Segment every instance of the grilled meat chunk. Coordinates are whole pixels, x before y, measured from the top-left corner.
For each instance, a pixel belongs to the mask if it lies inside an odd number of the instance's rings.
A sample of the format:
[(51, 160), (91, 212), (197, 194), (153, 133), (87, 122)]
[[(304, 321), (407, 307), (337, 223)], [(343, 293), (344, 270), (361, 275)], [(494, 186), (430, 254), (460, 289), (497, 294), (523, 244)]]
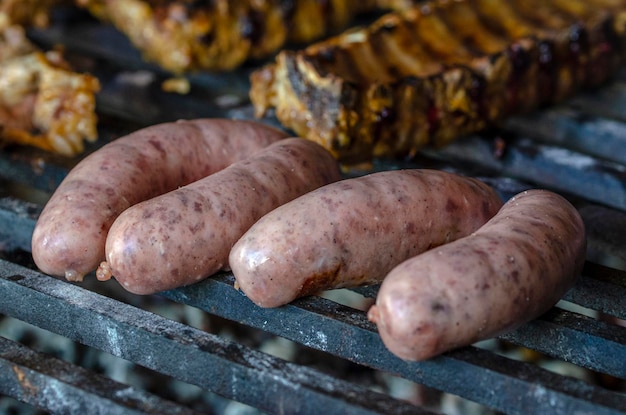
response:
[(95, 95), (99, 89), (99, 81), (91, 75), (73, 72), (63, 58), (60, 53), (53, 51), (45, 53), (39, 50), (27, 40), (22, 26), (11, 26), (0, 32), (0, 141), (34, 146), (49, 151), (70, 156), (84, 151), (84, 140), (94, 141), (97, 137), (95, 106)]
[(71, 0), (0, 0), (0, 28), (5, 28), (12, 25), (35, 26), (44, 27), (48, 25), (50, 9), (54, 6), (62, 4), (71, 4)]
[[(366, 161), (373, 157), (393, 157), (410, 156), (426, 145), (445, 145), (457, 137), (480, 130), (504, 117), (564, 99), (577, 90), (603, 83), (622, 63), (626, 46), (626, 0), (439, 0), (384, 15), (368, 27), (346, 32), (298, 51), (281, 51), (274, 62), (252, 73), (250, 96), (259, 118), (273, 108), (278, 119), (297, 134), (320, 143), (347, 164)], [(389, 7), (403, 8), (408, 1), (389, 0)]]
[(376, 0), (156, 0), (77, 0), (78, 4), (88, 8), (95, 16), (109, 21), (128, 37), (133, 44), (142, 52), (146, 60), (155, 62), (164, 68), (175, 73), (180, 73), (196, 70), (222, 71), (237, 67), (247, 60), (268, 57), (289, 42), (298, 43), (307, 42), (344, 29), (356, 14), (373, 9)]

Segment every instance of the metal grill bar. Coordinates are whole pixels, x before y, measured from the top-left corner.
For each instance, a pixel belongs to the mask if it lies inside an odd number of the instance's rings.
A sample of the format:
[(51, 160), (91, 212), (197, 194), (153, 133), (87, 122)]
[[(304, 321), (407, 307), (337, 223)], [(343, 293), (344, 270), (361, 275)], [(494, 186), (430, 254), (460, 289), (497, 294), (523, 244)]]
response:
[(173, 321), (0, 259), (0, 298), (22, 299), (18, 301), (4, 301), (0, 303), (0, 313), (22, 320), (89, 346), (96, 348), (240, 402), (252, 404), (259, 409), (273, 413), (326, 414), (429, 414), (416, 407), (390, 397), (332, 377), (306, 367), (296, 365), (210, 334)]
[(564, 296), (564, 299), (590, 309), (626, 320), (626, 272), (587, 262), (583, 271), (583, 277), (579, 279), (578, 284)]
[(613, 84), (586, 94), (581, 94), (571, 99), (568, 103), (572, 108), (581, 110), (590, 115), (617, 120), (622, 122), (626, 122), (626, 90), (626, 72), (623, 70), (617, 74), (616, 80)]
[(483, 137), (473, 136), (456, 142), (440, 150), (424, 152), (435, 158), (445, 160), (451, 164), (460, 163), (483, 167), (490, 170), (495, 174), (537, 184), (544, 187), (569, 194), (621, 210), (626, 210), (626, 166), (616, 163), (594, 158), (586, 154), (579, 153), (556, 146), (538, 144), (528, 137), (514, 138), (507, 141), (506, 148), (502, 156), (495, 154), (492, 143)]
[(532, 114), (510, 118), (504, 125), (505, 130), (511, 134), (521, 135), (532, 137), (534, 141), (543, 142), (549, 145), (567, 148), (582, 153), (623, 164), (626, 164), (626, 154), (623, 150), (626, 145), (626, 124), (613, 119), (601, 118), (565, 106), (559, 108), (536, 112)]
[[(164, 293), (167, 298), (202, 309), (208, 312), (285, 337), (294, 341), (376, 369), (398, 374), (407, 379), (449, 392), (508, 413), (543, 413), (549, 409), (550, 413), (570, 414), (573, 409), (582, 410), (586, 407), (594, 413), (626, 411), (626, 397), (620, 394), (609, 392), (577, 380), (560, 378), (533, 365), (510, 360), (473, 347), (457, 350), (428, 361), (416, 363), (406, 363), (395, 357), (385, 349), (373, 325), (367, 319), (364, 313), (321, 298), (306, 298), (277, 309), (258, 309), (242, 294), (233, 289), (234, 278), (228, 274), (220, 275), (195, 285)], [(555, 346), (551, 339), (544, 339), (548, 345)], [(568, 357), (560, 354), (559, 358)]]
[(82, 368), (32, 350), (15, 342), (0, 337), (0, 394), (8, 396), (53, 413), (104, 415), (155, 414), (189, 415), (197, 413), (190, 409), (93, 373)]
[(596, 371), (608, 374), (619, 378), (626, 379), (626, 364), (620, 359), (611, 359), (606, 356), (626, 356), (626, 328), (621, 327), (595, 320), (585, 316), (555, 308), (539, 318), (528, 323), (515, 331), (507, 333), (500, 338), (562, 360)]
[(49, 155), (43, 154), (39, 158), (34, 155), (32, 149), (19, 149), (22, 150), (9, 153), (5, 152), (0, 152), (0, 178), (6, 179), (12, 182), (44, 191), (51, 192), (55, 189), (65, 176), (74, 162)]
[(19, 249), (30, 252), (31, 248), (31, 237), (39, 211), (39, 206), (10, 197), (0, 198), (0, 246), (7, 250)]

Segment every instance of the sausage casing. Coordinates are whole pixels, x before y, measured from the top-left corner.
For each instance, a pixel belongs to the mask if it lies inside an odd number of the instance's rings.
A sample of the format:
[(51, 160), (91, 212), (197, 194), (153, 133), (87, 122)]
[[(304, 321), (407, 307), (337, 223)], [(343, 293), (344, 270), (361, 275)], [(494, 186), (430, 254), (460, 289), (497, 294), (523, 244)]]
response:
[(226, 167), (235, 161), (243, 159), (272, 143), (287, 136), (284, 132), (261, 123), (220, 119), (200, 119), (160, 124), (142, 129), (109, 143), (80, 161), (68, 174), (55, 191), (39, 216), (32, 238), (32, 252), (35, 263), (43, 272), (75, 281), (81, 281), (84, 275), (96, 269), (104, 257), (104, 248), (107, 232), (113, 221), (123, 210), (139, 202), (189, 183)]
[(248, 159), (235, 163), (221, 171), (173, 191), (138, 204), (124, 211), (113, 223), (106, 241), (106, 261), (97, 270), (97, 277), (102, 280), (114, 276), (125, 289), (136, 294), (149, 294), (197, 282), (222, 269), (228, 269), (228, 255), (232, 246), (251, 225), (266, 213), (296, 197), (340, 178), (339, 165), (329, 152), (316, 143), (299, 138), (288, 138), (270, 146)]
[(519, 194), (508, 201), (494, 218), (470, 236), (434, 249), (403, 262), (388, 274), (381, 285), (376, 301), (368, 313), (369, 319), (377, 324), (382, 340), (390, 351), (405, 360), (423, 360), (455, 348), (467, 345), (512, 329), (538, 316), (557, 303), (576, 280), (583, 266), (586, 250), (585, 228), (578, 211), (563, 197), (545, 190), (530, 190)]
[(288, 303), (296, 298), (329, 289), (377, 283), (397, 264), (420, 252), (471, 233), (493, 216), (503, 204), (491, 187), (478, 180), (442, 171), (422, 169), (408, 169), (373, 173), (369, 175), (345, 180), (325, 186), (301, 197), (271, 212), (256, 223), (234, 246), (230, 256), (230, 264), (239, 287), (256, 304), (263, 307), (275, 307)]

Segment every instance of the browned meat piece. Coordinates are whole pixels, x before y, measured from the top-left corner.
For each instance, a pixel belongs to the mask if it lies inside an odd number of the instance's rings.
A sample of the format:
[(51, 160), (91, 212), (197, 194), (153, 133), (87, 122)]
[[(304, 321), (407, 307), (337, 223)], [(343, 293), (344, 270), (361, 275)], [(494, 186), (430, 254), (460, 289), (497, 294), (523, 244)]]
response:
[(48, 25), (50, 8), (56, 5), (63, 4), (71, 4), (71, 0), (0, 0), (0, 27), (4, 28), (12, 25), (35, 26), (43, 27)]
[(201, 69), (217, 71), (233, 69), (248, 59), (269, 57), (288, 42), (300, 43), (313, 40), (345, 28), (355, 15), (363, 11), (373, 10), (375, 0), (214, 0), (210, 1), (182, 0), (77, 0), (78, 4), (88, 8), (95, 16), (109, 21), (129, 37), (130, 41), (141, 51), (146, 59), (157, 63), (165, 69), (178, 73)]
[(44, 53), (38, 50), (26, 39), (23, 29), (19, 26), (11, 26), (0, 32), (0, 141), (34, 146), (64, 155), (76, 155), (84, 150), (84, 140), (93, 141), (97, 138), (95, 107), (95, 95), (99, 89), (99, 81), (91, 75), (72, 72), (59, 53), (55, 52)]
[[(273, 108), (279, 120), (298, 134), (320, 143), (347, 164), (369, 160), (372, 156), (389, 157), (408, 156), (428, 145), (443, 145), (460, 136), (480, 130), (505, 116), (561, 100), (581, 88), (598, 85), (606, 80), (621, 64), (626, 47), (626, 0), (472, 0), (442, 1), (428, 3), (384, 16), (368, 27), (347, 32), (297, 52), (283, 50), (274, 62), (252, 74), (251, 96), (257, 115), (262, 116)], [(386, 1), (388, 7), (405, 7), (408, 0)]]

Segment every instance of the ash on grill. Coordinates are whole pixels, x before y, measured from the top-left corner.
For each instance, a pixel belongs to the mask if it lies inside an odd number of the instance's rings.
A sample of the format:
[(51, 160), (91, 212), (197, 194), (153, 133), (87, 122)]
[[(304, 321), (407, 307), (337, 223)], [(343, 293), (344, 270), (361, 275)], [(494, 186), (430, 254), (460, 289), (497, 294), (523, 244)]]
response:
[[(440, 150), (427, 149), (410, 162), (377, 161), (371, 170), (407, 167), (435, 167), (477, 176), (492, 184), (505, 198), (529, 187), (545, 187), (565, 195), (578, 206), (589, 231), (588, 262), (579, 283), (553, 311), (509, 334), (417, 365), (400, 362), (385, 350), (363, 311), (375, 297), (376, 287), (336, 291), (324, 297), (305, 298), (277, 310), (261, 310), (233, 289), (233, 277), (225, 272), (196, 285), (148, 297), (136, 297), (120, 289), (114, 281), (98, 283), (92, 278), (79, 286), (44, 276), (35, 270), (29, 252), (33, 225), (46, 198), (76, 161), (29, 149), (8, 146), (0, 152), (0, 299), (0, 396), (0, 411), (8, 413), (64, 412), (69, 400), (82, 409), (90, 402), (93, 410), (183, 413), (190, 408), (203, 413), (240, 414), (289, 411), (297, 404), (303, 413), (481, 413), (572, 413), (574, 409), (591, 413), (626, 413), (626, 326), (626, 256), (626, 73), (620, 72), (613, 83), (593, 92), (583, 93), (560, 106), (509, 119), (499, 129), (468, 137)], [(251, 65), (223, 75), (192, 74), (187, 77), (191, 90), (185, 95), (166, 93), (161, 87), (170, 75), (145, 63), (120, 33), (72, 9), (61, 18), (61, 24), (30, 31), (30, 37), (46, 49), (62, 43), (75, 66), (94, 73), (103, 85), (97, 101), (101, 138), (88, 151), (141, 126), (183, 118), (214, 117), (253, 118), (253, 111), (247, 98)]]

